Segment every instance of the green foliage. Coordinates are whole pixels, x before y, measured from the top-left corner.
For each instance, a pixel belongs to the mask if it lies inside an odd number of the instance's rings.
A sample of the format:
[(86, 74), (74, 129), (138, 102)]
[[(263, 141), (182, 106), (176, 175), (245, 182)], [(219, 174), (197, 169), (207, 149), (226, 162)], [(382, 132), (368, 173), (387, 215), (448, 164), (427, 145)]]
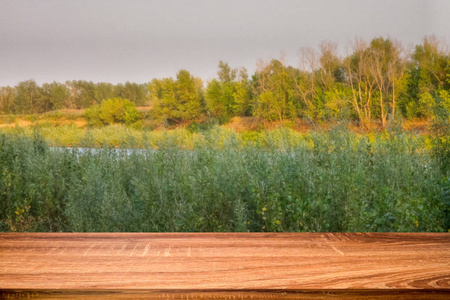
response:
[(154, 104), (152, 112), (152, 117), (163, 122), (173, 122), (178, 124), (193, 120), (200, 117), (203, 113), (203, 100), (202, 83), (200, 79), (193, 77), (187, 70), (180, 70), (177, 75), (177, 79), (167, 78), (160, 80), (155, 79), (149, 84), (148, 88), (150, 92), (150, 96)]
[(239, 82), (237, 79), (238, 69), (231, 69), (228, 64), (221, 61), (219, 64), (219, 69), (218, 73), (219, 79), (213, 79), (207, 86), (205, 95), (206, 109), (211, 116), (218, 119), (223, 123), (225, 123), (234, 116), (244, 116), (249, 110), (249, 104), (250, 96), (249, 87), (246, 70), (242, 68), (239, 73)]
[[(99, 129), (92, 129), (85, 138), (85, 145), (91, 145), (89, 141), (97, 138), (98, 130), (108, 130), (104, 136), (111, 136), (120, 131), (127, 130), (127, 136), (122, 138), (124, 150), (107, 147), (95, 149), (49, 148), (37, 131), (27, 137), (22, 133), (0, 134), (0, 227), (2, 231), (203, 231), (285, 231), (292, 232), (307, 231), (328, 232), (347, 231), (446, 231), (448, 212), (448, 178), (443, 177), (438, 161), (426, 147), (425, 137), (403, 134), (389, 134), (361, 136), (341, 128), (303, 135), (284, 129), (267, 132), (248, 132), (242, 135), (214, 127), (198, 135), (183, 131), (149, 133), (143, 140), (130, 129), (116, 125)], [(132, 149), (143, 145), (157, 149)]]
[(70, 95), (70, 93), (66, 85), (55, 82), (49, 83), (51, 84), (46, 83), (42, 84), (43, 94), (45, 98), (44, 105), (45, 106), (44, 111), (56, 110), (64, 108), (66, 106), (66, 102)]
[[(422, 118), (430, 120), (435, 118), (436, 99), (440, 98), (439, 105), (449, 109), (450, 77), (450, 54), (447, 48), (432, 35), (416, 46), (412, 53), (408, 53), (400, 43), (390, 38), (378, 37), (368, 42), (356, 40), (350, 53), (345, 57), (340, 57), (337, 45), (329, 42), (322, 42), (317, 49), (309, 48), (301, 50), (299, 67), (286, 65), (283, 58), (279, 60), (259, 61), (255, 72), (249, 77), (245, 68), (232, 68), (226, 63), (220, 60), (217, 76), (204, 87), (202, 80), (181, 69), (174, 78), (153, 79), (150, 84), (139, 84), (130, 82), (115, 84), (82, 80), (74, 80), (63, 83), (44, 83), (41, 87), (33, 80), (22, 81), (14, 87), (0, 87), (0, 112), (6, 114), (35, 114), (60, 109), (84, 109), (107, 99), (123, 98), (139, 106), (147, 105), (148, 116), (134, 127), (153, 128), (182, 125), (194, 122), (204, 122), (207, 117), (224, 124), (236, 116), (253, 116), (266, 121), (282, 122), (299, 118), (316, 121), (340, 120), (357, 121), (364, 128), (371, 129), (375, 123), (387, 128), (390, 123), (401, 122), (402, 118)], [(101, 119), (92, 117), (91, 124), (104, 124)], [(99, 111), (92, 109), (87, 115), (99, 115)], [(105, 122), (112, 123), (109, 117), (105, 117)]]
[[(110, 83), (100, 82), (96, 84), (95, 95), (95, 99), (97, 103), (99, 103), (104, 100), (109, 99), (115, 98), (115, 86)], [(126, 97), (122, 97), (125, 98), (126, 100)]]
[(263, 66), (256, 76), (254, 81), (255, 97), (255, 107), (253, 115), (270, 121), (277, 120), (281, 121), (287, 118), (295, 118), (298, 116), (297, 107), (299, 106), (295, 91), (296, 70), (291, 67), (286, 67), (281, 61), (273, 60), (268, 64)]
[(442, 97), (438, 97), (436, 100), (435, 115), (436, 117), (432, 125), (433, 139), (433, 149), (432, 154), (436, 161), (438, 167), (442, 174), (443, 179), (442, 182), (442, 202), (444, 206), (444, 222), (446, 230), (450, 230), (450, 114), (450, 110), (448, 109), (445, 97), (447, 93), (441, 93)]
[(335, 89), (325, 92), (324, 97), (324, 101), (323, 114), (326, 119), (343, 120), (351, 120), (356, 119), (356, 115), (352, 110), (351, 105), (349, 100), (352, 98), (352, 92), (350, 88), (345, 85), (340, 83), (335, 83)]
[(129, 125), (134, 123), (138, 121), (141, 117), (140, 112), (136, 109), (135, 104), (126, 99), (115, 98), (102, 101), (100, 105), (95, 105), (85, 110), (85, 116), (90, 125), (94, 126), (115, 124), (118, 123), (123, 123)]
[(14, 112), (22, 114), (26, 113), (35, 112), (43, 112), (41, 105), (40, 107), (42, 96), (42, 89), (38, 86), (34, 80), (26, 80), (28, 81), (23, 81), (19, 83), (16, 87), (16, 92), (15, 105)]
[(216, 120), (212, 119), (209, 120), (205, 122), (194, 122), (190, 123), (187, 127), (187, 130), (192, 133), (206, 132), (211, 129), (218, 125), (218, 123)]
[(66, 84), (70, 91), (70, 95), (67, 101), (67, 108), (76, 108), (78, 109), (83, 108), (87, 108), (95, 103), (95, 85), (92, 81), (78, 80), (71, 81), (67, 81)]
[(51, 152), (45, 142), (36, 134), (33, 139), (1, 134), (0, 139), (0, 193), (2, 200), (0, 206), (0, 225), (4, 230), (41, 231), (58, 231), (67, 230), (64, 217), (65, 205), (64, 194), (70, 182), (70, 178), (75, 175), (74, 169), (70, 167), (71, 163), (66, 156)]
[(270, 121), (283, 120), (279, 110), (280, 106), (279, 99), (275, 97), (272, 92), (264, 92), (259, 95), (258, 100), (258, 104), (255, 110), (254, 115)]
[(12, 87), (8, 86), (6, 87), (0, 87), (0, 113), (9, 114), (15, 112), (15, 107), (16, 97), (15, 92), (16, 94), (16, 89)]
[(205, 94), (206, 106), (207, 111), (214, 117), (221, 116), (229, 116), (229, 108), (227, 108), (227, 103), (226, 99), (223, 99), (222, 85), (217, 79), (213, 79), (212, 81), (208, 83), (207, 89)]
[[(114, 91), (118, 98), (128, 99), (132, 102), (138, 106), (146, 105), (147, 101), (147, 92), (145, 86), (146, 85), (142, 85), (135, 83), (131, 83), (127, 81), (124, 85), (120, 84), (116, 85)], [(103, 98), (106, 99), (108, 98)]]
[(435, 118), (432, 125), (433, 141), (434, 146), (433, 149), (433, 153), (435, 157), (439, 163), (441, 169), (444, 175), (450, 176), (450, 104), (450, 99), (449, 95), (446, 91), (442, 91), (436, 99), (436, 103), (434, 108), (435, 112)]
[(450, 83), (448, 80), (450, 72), (450, 55), (435, 37), (431, 36), (425, 38), (422, 44), (416, 45), (415, 49), (411, 56), (411, 60), (408, 66), (408, 71), (410, 75), (409, 83), (407, 88), (408, 98), (404, 101), (406, 104), (406, 113), (408, 117), (434, 117), (435, 100), (441, 92), (450, 90)]

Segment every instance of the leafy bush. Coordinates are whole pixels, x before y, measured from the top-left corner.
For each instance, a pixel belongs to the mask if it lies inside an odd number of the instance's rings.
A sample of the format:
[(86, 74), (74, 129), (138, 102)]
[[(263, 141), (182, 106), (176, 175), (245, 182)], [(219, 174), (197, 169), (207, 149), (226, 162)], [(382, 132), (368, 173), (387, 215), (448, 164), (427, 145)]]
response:
[(87, 109), (86, 108), (85, 116), (91, 126), (110, 125), (110, 124), (123, 123), (127, 125), (131, 125), (141, 119), (141, 114), (136, 108), (134, 103), (126, 99), (116, 98), (113, 99), (103, 100), (100, 105), (94, 105)]
[[(377, 231), (448, 231), (448, 181), (439, 168), (440, 163), (430, 150), (424, 149), (425, 142), (422, 136), (385, 133), (381, 135), (361, 136), (342, 129), (299, 135), (290, 130), (282, 129), (271, 132), (252, 133), (251, 143), (232, 132), (215, 127), (203, 135), (190, 133), (186, 130), (166, 132), (153, 132), (144, 136), (137, 136), (135, 131), (122, 125), (116, 125), (98, 129), (91, 129), (85, 137), (88, 146), (97, 138), (100, 131), (128, 149), (105, 148), (95, 149), (60, 148), (50, 149), (40, 135), (0, 134), (0, 230), (5, 231), (199, 231), (288, 231), (372, 232)], [(142, 145), (158, 149), (130, 149)], [(114, 132), (129, 132), (125, 135), (114, 136)], [(443, 192), (443, 180), (447, 189)]]

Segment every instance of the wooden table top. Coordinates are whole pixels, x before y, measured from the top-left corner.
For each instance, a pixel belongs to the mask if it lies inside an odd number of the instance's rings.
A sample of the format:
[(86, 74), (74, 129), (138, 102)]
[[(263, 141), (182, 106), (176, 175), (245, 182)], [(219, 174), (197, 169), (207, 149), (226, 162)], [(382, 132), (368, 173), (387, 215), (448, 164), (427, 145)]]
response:
[(309, 293), (313, 300), (322, 290), (330, 293), (346, 291), (354, 294), (377, 291), (381, 293), (397, 292), (410, 295), (424, 291), (445, 297), (450, 296), (450, 234), (446, 233), (242, 233), (0, 233), (0, 288), (3, 292), (38, 291), (47, 291), (54, 299), (63, 291), (76, 291), (71, 294), (90, 293), (91, 297), (113, 292), (120, 296), (125, 291), (135, 294), (136, 300), (144, 291), (160, 295), (175, 295), (177, 291), (189, 292), (192, 298), (198, 292), (202, 293), (209, 292), (219, 297), (229, 292), (255, 297), (255, 293), (273, 293), (289, 297), (298, 292)]

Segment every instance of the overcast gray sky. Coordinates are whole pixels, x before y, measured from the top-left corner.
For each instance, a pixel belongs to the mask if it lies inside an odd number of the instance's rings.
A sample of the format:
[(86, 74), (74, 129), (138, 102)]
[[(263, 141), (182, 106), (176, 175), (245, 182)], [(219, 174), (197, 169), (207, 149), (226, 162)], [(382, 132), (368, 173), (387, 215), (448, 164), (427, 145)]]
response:
[(0, 0), (0, 86), (14, 85), (23, 80), (34, 79), (39, 83), (77, 79), (111, 82), (149, 82), (152, 78), (173, 77), (182, 67), (207, 81), (214, 77), (220, 60), (226, 61), (233, 67), (246, 67), (252, 73), (258, 59), (278, 58), (284, 52), (288, 64), (298, 66), (298, 52), (301, 47), (316, 47), (323, 40), (335, 41), (344, 50), (357, 36), (368, 40), (379, 36), (390, 37), (407, 44), (420, 42), (425, 35), (434, 34), (440, 39), (450, 43), (450, 0), (236, 0), (35, 0)]

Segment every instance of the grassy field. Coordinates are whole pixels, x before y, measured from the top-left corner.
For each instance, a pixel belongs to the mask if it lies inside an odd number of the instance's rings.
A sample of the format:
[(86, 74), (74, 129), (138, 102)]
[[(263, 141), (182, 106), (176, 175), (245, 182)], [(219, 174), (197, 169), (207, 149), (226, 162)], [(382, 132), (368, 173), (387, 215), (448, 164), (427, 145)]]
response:
[[(0, 134), (0, 230), (5, 231), (202, 231), (363, 231), (448, 231), (448, 168), (442, 168), (442, 159), (435, 155), (433, 137), (403, 133), (357, 134), (342, 127), (305, 134), (282, 128), (268, 132), (245, 131), (239, 134), (231, 130), (218, 127), (198, 132), (186, 129), (167, 131), (141, 131), (119, 126), (111, 126), (87, 131), (70, 126), (66, 127), (21, 128), (9, 129)], [(87, 147), (103, 146), (103, 150), (92, 151), (49, 147), (63, 145)], [(149, 149), (133, 153), (117, 150), (117, 145), (123, 148)]]

